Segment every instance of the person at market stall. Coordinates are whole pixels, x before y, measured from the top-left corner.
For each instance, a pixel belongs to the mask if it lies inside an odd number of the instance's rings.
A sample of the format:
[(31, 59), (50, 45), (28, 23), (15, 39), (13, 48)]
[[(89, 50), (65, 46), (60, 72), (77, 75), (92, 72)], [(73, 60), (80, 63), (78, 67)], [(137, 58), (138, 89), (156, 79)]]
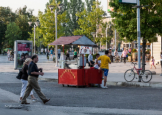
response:
[(101, 60), (98, 60), (98, 59), (100, 56), (100, 54), (96, 54), (95, 64), (94, 67), (95, 69), (99, 69), (100, 68)]
[(93, 68), (94, 64), (92, 53), (93, 52), (89, 51), (90, 53), (88, 57), (88, 63), (91, 68), (92, 66)]
[(101, 60), (101, 64), (100, 67), (103, 72), (104, 76), (104, 86), (100, 87), (103, 88), (108, 88), (106, 85), (107, 79), (109, 68), (109, 64), (111, 64), (111, 61), (109, 57), (108, 56), (109, 52), (107, 49), (105, 52), (105, 55), (100, 56), (98, 59), (99, 60)]
[(73, 59), (77, 58), (77, 51), (75, 49), (74, 54), (74, 55)]

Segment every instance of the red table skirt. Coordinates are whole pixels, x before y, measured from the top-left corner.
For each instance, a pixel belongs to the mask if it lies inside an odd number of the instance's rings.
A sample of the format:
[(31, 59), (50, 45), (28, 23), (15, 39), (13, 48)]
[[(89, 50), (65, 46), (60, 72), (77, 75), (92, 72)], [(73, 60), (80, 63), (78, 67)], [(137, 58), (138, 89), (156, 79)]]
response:
[(67, 85), (82, 86), (89, 86), (91, 84), (101, 84), (102, 80), (102, 71), (97, 69), (58, 69), (58, 83), (60, 84)]

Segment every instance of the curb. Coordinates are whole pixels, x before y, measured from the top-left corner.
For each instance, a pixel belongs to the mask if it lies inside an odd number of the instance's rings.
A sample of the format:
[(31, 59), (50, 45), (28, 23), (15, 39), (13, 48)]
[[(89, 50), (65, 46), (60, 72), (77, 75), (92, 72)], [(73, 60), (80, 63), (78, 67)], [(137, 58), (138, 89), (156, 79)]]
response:
[[(127, 87), (131, 86), (138, 87), (143, 87), (158, 88), (162, 88), (162, 83), (161, 82), (149, 83), (135, 82), (107, 82), (106, 85), (109, 86), (123, 86), (121, 87), (126, 86), (124, 87), (128, 86)], [(58, 79), (50, 78), (39, 78), (39, 80), (49, 82), (58, 82)]]
[(133, 82), (107, 82), (106, 84), (110, 86), (130, 86), (141, 87), (145, 87), (158, 88), (162, 88), (162, 83), (161, 82), (153, 83), (147, 83)]
[(52, 78), (39, 78), (40, 81), (51, 82), (58, 82), (58, 79)]

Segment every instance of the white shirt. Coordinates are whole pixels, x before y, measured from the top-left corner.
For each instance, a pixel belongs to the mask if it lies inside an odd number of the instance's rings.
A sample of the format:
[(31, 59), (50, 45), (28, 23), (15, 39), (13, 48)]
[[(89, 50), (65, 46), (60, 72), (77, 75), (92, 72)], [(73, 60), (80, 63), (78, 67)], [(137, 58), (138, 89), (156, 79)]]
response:
[(43, 52), (43, 48), (42, 47), (41, 52)]
[(96, 62), (97, 60), (97, 59), (95, 59), (95, 63), (94, 68), (99, 69), (100, 68), (99, 65), (97, 65), (99, 64), (100, 64), (101, 64), (101, 60), (99, 60), (98, 59), (98, 64), (95, 64), (97, 63)]

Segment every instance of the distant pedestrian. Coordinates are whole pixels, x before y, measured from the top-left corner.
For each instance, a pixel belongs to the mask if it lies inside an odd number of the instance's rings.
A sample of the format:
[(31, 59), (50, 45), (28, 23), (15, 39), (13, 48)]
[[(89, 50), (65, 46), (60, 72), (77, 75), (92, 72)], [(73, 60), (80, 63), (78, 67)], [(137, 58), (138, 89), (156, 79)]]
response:
[(14, 55), (14, 53), (12, 49), (11, 48), (10, 55), (10, 60), (13, 61)]
[(45, 55), (47, 52), (47, 48), (45, 48)]
[(10, 56), (10, 51), (9, 48), (7, 52), (8, 60), (9, 61), (11, 61)]
[(74, 54), (73, 61), (76, 57), (77, 59), (77, 51), (75, 49)]
[(124, 63), (126, 63), (126, 57), (128, 53), (126, 49), (124, 47), (124, 51), (122, 52), (122, 56), (124, 59)]
[(161, 60), (161, 70), (162, 68), (162, 50), (160, 54), (160, 60), (161, 58), (160, 62)]
[(129, 52), (131, 55), (131, 48), (129, 48)]
[(41, 54), (43, 54), (43, 48), (41, 48)]
[(66, 55), (66, 60), (69, 59), (70, 61), (70, 57), (69, 50), (67, 50)]
[(52, 47), (50, 51), (51, 59), (53, 59), (53, 52)]
[(99, 60), (101, 60), (101, 64), (100, 67), (103, 72), (104, 76), (104, 86), (100, 86), (103, 88), (108, 88), (106, 85), (107, 79), (109, 68), (109, 64), (111, 64), (111, 61), (109, 57), (108, 56), (109, 53), (107, 49), (105, 52), (105, 55), (100, 56), (98, 59)]
[(49, 50), (47, 50), (46, 54), (48, 61), (49, 59)]
[(151, 58), (150, 65), (151, 65), (150, 69), (152, 69), (152, 66), (154, 66), (156, 70), (155, 61), (155, 60), (153, 56)]
[[(25, 93), (28, 82), (28, 66), (31, 61), (32, 61), (31, 58), (27, 58), (24, 63), (22, 69), (22, 78), (21, 79), (22, 85), (20, 97), (20, 101), (22, 101), (22, 99)], [(33, 94), (33, 89), (30, 94), (32, 100), (35, 100), (36, 99)]]
[(58, 49), (58, 59), (60, 59), (61, 51), (61, 49)]
[(33, 57), (32, 55), (32, 60), (30, 64), (29, 63), (28, 73), (29, 77), (28, 75), (28, 84), (26, 89), (25, 94), (22, 100), (21, 104), (29, 104), (31, 103), (27, 103), (26, 99), (29, 95), (32, 90), (33, 89), (34, 89), (36, 93), (37, 93), (39, 97), (43, 102), (44, 104), (50, 100), (51, 99), (47, 99), (41, 91), (41, 90), (38, 83), (38, 79), (39, 75), (43, 76), (45, 74), (42, 72), (42, 68), (39, 68), (39, 70), (36, 63), (38, 62), (38, 57), (39, 56), (35, 55)]

